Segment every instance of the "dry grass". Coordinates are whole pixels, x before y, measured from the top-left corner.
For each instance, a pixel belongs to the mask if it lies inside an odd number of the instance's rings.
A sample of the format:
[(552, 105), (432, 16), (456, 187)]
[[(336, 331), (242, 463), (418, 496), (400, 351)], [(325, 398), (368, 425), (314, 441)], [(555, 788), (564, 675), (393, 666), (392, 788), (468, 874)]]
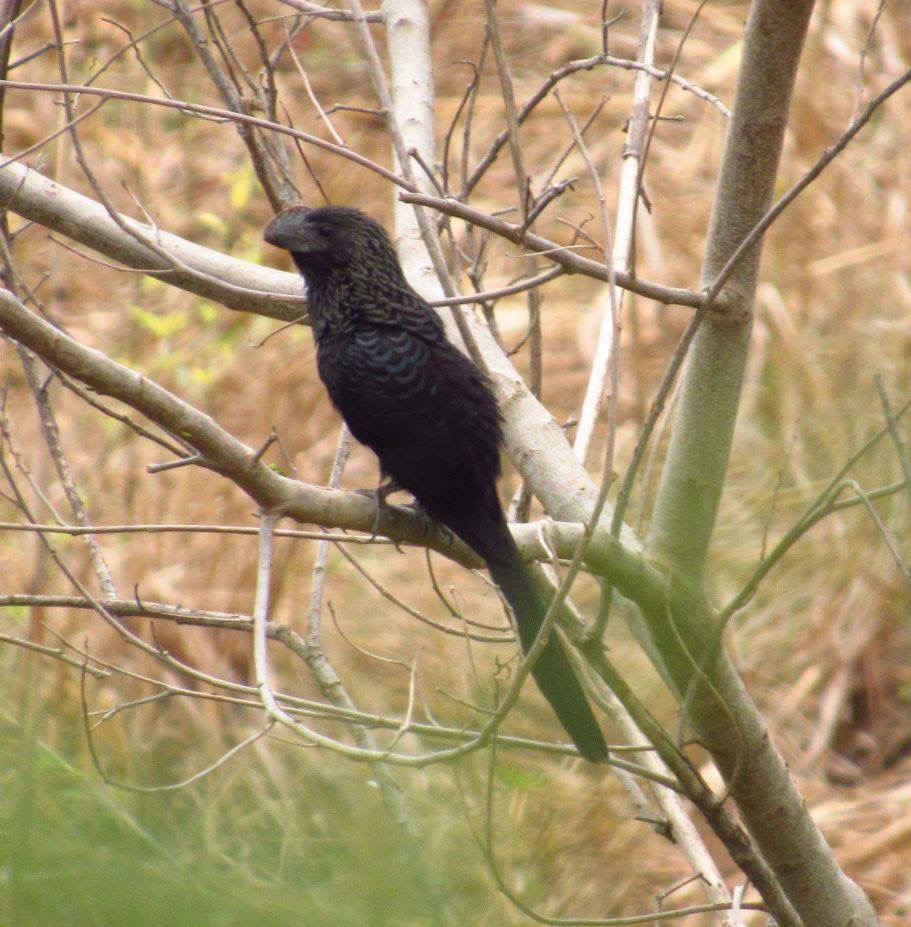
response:
[[(777, 540), (846, 458), (883, 422), (873, 377), (880, 372), (896, 406), (909, 392), (911, 95), (892, 99), (859, 139), (781, 219), (767, 240), (749, 379), (713, 554), (715, 593), (721, 603), (745, 581), (768, 539)], [(898, 925), (911, 909), (910, 641), (907, 591), (869, 517), (854, 508), (822, 522), (773, 572), (732, 633), (738, 659), (814, 811), (846, 867), (869, 890), (885, 922)], [(75, 336), (150, 375), (203, 409), (253, 447), (276, 425), (287, 460), (276, 461), (309, 482), (327, 479), (339, 425), (316, 379), (309, 332), (289, 332), (254, 349), (272, 323), (214, 307), (159, 283), (77, 259), (34, 227), (19, 237), (16, 260), (57, 317)], [(193, 796), (123, 805), (152, 831), (154, 815), (188, 814), (194, 840), (254, 892), (287, 884), (303, 866), (313, 912), (344, 909), (352, 923), (419, 923), (409, 906), (371, 922), (403, 867), (366, 771), (309, 751), (260, 744), (230, 769), (218, 772)], [(630, 815), (619, 787), (575, 767), (542, 765), (518, 755), (507, 759), (497, 798), (498, 852), (507, 879), (522, 897), (553, 914), (635, 913), (648, 908), (654, 893), (685, 875), (680, 856)], [(113, 102), (82, 127), (83, 141), (110, 198), (135, 213), (125, 183), (167, 230), (253, 260), (279, 262), (259, 241), (268, 212), (233, 128)], [(187, 468), (149, 478), (143, 469), (163, 456), (60, 391), (53, 391), (65, 443), (93, 519), (100, 523), (251, 523), (250, 502), (228, 483)], [(438, 714), (468, 718), (436, 688), (477, 697), (462, 646), (386, 605), (335, 553), (328, 592), (344, 636), (327, 627), (326, 648), (357, 702), (369, 711), (403, 707), (408, 675), (354, 648), (409, 661), (419, 652), (424, 695)], [(695, 286), (724, 129), (719, 113), (674, 88), (665, 111), (684, 120), (660, 124), (646, 180), (652, 213), (644, 217), (638, 266), (643, 277)], [(250, 538), (133, 535), (104, 542), (122, 594), (214, 609), (250, 611), (255, 549)], [(877, 3), (834, 0), (816, 11), (787, 136), (781, 190), (798, 178), (847, 123), (855, 106), (859, 58)], [(99, 752), (112, 775), (136, 782), (175, 779), (197, 769), (249, 730), (250, 717), (195, 700), (125, 711), (99, 731)], [(403, 777), (432, 865), (472, 924), (525, 923), (492, 889), (470, 835), (450, 771), (435, 770)], [(559, 420), (575, 415), (584, 387), (600, 286), (591, 280), (561, 279), (544, 292), (545, 399)], [(573, 0), (560, 6), (567, 20), (554, 24), (536, 4), (505, 4), (517, 96), (523, 100), (557, 65), (599, 50), (593, 6)], [(45, 660), (25, 671), (21, 652), (7, 647), (0, 656), (7, 680), (2, 709), (9, 717), (30, 691), (42, 708), (42, 738), (86, 771), (76, 673)], [(626, 324), (620, 456), (623, 462), (687, 314), (636, 301)], [(728, 102), (732, 99), (744, 5), (708, 4), (682, 58), (680, 72)], [(297, 44), (323, 103), (372, 106), (364, 69), (344, 28), (316, 23)], [(589, 139), (608, 182), (616, 175), (632, 85), (628, 72), (598, 72), (569, 80), (563, 97), (581, 117), (610, 95)], [(100, 17), (113, 18), (138, 33), (164, 14), (135, 4), (85, 1), (68, 9), (69, 67), (80, 78), (123, 44), (123, 34)], [(469, 72), (448, 62), (475, 57), (482, 29), (478, 5), (442, 1), (434, 6), (440, 123), (454, 114)], [(195, 665), (241, 680), (248, 678), (248, 642), (243, 636), (159, 627), (162, 644)], [(144, 59), (174, 95), (211, 103), (215, 96), (186, 41), (172, 25), (143, 46)], [(5, 348), (9, 410), (17, 446), (56, 506), (65, 511), (12, 350)], [(430, 590), (422, 555), (379, 548), (354, 552), (394, 592), (437, 619), (446, 614)], [(321, 153), (308, 153), (329, 197), (389, 218), (389, 192), (375, 177)], [(70, 591), (32, 538), (2, 535), (3, 591)], [(276, 608), (279, 619), (302, 627), (313, 551), (309, 542), (283, 542), (278, 553)], [(61, 123), (50, 95), (8, 92), (5, 154), (31, 145)], [(866, 55), (867, 96), (911, 57), (909, 33), (898, 9), (885, 11)], [(538, 178), (570, 136), (556, 104), (546, 103), (524, 130), (527, 162)], [(36, 616), (97, 654), (129, 663), (119, 641), (86, 613)], [(595, 207), (581, 159), (571, 158), (562, 174), (582, 177), (542, 224), (542, 234), (565, 239), (557, 215), (581, 222)], [(336, 122), (351, 145), (385, 163), (388, 145), (375, 117), (341, 111)], [(438, 562), (440, 581), (488, 621), (503, 615), (484, 584)], [(476, 110), (475, 156), (502, 126), (502, 106), (489, 67)], [(667, 712), (660, 688), (620, 628), (611, 645), (647, 700)], [(44, 169), (59, 181), (90, 193), (66, 138), (45, 148)], [(885, 441), (855, 471), (867, 489), (900, 478), (896, 455)], [(477, 193), (479, 207), (511, 206), (512, 173), (504, 155)], [(281, 73), (282, 98), (299, 128), (320, 129), (290, 66)], [(668, 2), (658, 59), (668, 62), (695, 2)], [(156, 91), (129, 53), (108, 71), (105, 85)], [(907, 552), (909, 498), (899, 494), (876, 507)], [(529, 692), (513, 729), (557, 733), (542, 703)], [(93, 707), (149, 694), (145, 685), (89, 685)], [(508, 343), (522, 338), (523, 301), (504, 302), (499, 318)], [(49, 40), (47, 16), (41, 11), (17, 39), (20, 54)], [(376, 476), (370, 455), (356, 449), (344, 482), (369, 486)], [(611, 32), (614, 53), (634, 57), (637, 26), (633, 15)], [(512, 247), (495, 246), (489, 279), (502, 281), (516, 273)], [(59, 541), (56, 546), (84, 581), (91, 578), (80, 541)], [(17, 79), (56, 80), (51, 54), (17, 69)], [(478, 796), (486, 773), (480, 759), (459, 771), (465, 795)], [(283, 864), (244, 863), (249, 834)], [(317, 694), (300, 669), (284, 664), (287, 688)], [(339, 873), (362, 876), (363, 911), (345, 907), (355, 890)], [(323, 873), (305, 867), (317, 848), (331, 846)], [(305, 201), (318, 196), (301, 167), (296, 174)], [(23, 615), (9, 614), (1, 629), (23, 633)], [(93, 791), (91, 772), (78, 793), (88, 809)], [(477, 827), (484, 809), (475, 796), (468, 817)], [(254, 6), (259, 16), (286, 11), (265, 1)], [(494, 657), (476, 649), (484, 677)], [(314, 913), (312, 923), (335, 923), (331, 914)], [(16, 517), (0, 498), (0, 519)]]

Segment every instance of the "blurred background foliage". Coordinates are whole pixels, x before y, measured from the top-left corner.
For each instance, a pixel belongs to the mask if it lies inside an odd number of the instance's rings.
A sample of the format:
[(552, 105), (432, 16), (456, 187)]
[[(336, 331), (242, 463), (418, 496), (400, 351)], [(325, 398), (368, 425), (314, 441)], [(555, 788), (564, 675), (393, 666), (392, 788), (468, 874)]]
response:
[[(257, 729), (260, 717), (249, 709), (186, 697), (130, 705), (156, 691), (140, 678), (94, 680), (63, 664), (5, 645), (0, 650), (0, 923), (14, 925), (418, 925), (432, 922), (419, 874), (391, 824), (368, 768), (270, 736), (187, 788), (139, 794), (104, 782), (87, 749), (81, 685), (92, 725), (120, 706), (92, 735), (98, 762), (109, 780), (144, 787), (181, 782)], [(911, 94), (894, 97), (859, 138), (776, 224), (767, 240), (748, 383), (713, 553), (713, 597), (722, 605), (851, 453), (884, 421), (873, 376), (879, 373), (896, 407), (909, 393)], [(779, 565), (730, 631), (737, 658), (816, 815), (850, 874), (860, 880), (889, 924), (911, 913), (911, 641), (907, 591), (872, 521), (857, 507), (826, 519)], [(327, 481), (340, 425), (316, 378), (310, 332), (293, 328), (260, 345), (276, 324), (216, 306), (154, 280), (79, 258), (37, 225), (20, 232), (14, 257), (68, 332), (180, 393), (252, 447), (279, 430), (275, 464), (309, 482)], [(578, 764), (502, 749), (494, 782), (496, 857), (506, 882), (526, 903), (555, 916), (640, 914), (688, 872), (681, 856), (632, 815), (618, 783)], [(162, 228), (248, 260), (288, 266), (260, 240), (269, 210), (234, 128), (153, 107), (111, 101), (79, 128), (92, 164), (116, 207), (136, 216), (135, 195)], [(337, 624), (327, 621), (324, 646), (360, 708), (387, 713), (405, 709), (409, 663), (419, 655), (421, 694), (437, 716), (462, 724), (472, 716), (456, 699), (481, 699), (508, 647), (466, 647), (393, 608), (333, 551), (328, 592)], [(64, 442), (91, 516), (98, 524), (254, 524), (249, 501), (231, 484), (190, 468), (147, 475), (164, 454), (52, 384)], [(860, 62), (879, 5), (873, 0), (818, 3), (797, 88), (781, 171), (783, 192), (847, 126), (862, 89), (867, 99), (911, 58), (907, 9), (886, 5)], [(637, 252), (640, 274), (672, 285), (695, 286), (725, 125), (718, 110), (673, 87), (651, 150)], [(465, 924), (528, 923), (499, 893), (475, 839), (484, 828), (488, 756), (450, 767), (398, 773), (431, 873)], [(71, 76), (82, 81), (113, 56), (102, 85), (160, 94), (145, 66), (170, 94), (194, 101), (219, 104), (186, 36), (173, 21), (124, 53), (125, 27), (136, 37), (169, 15), (150, 3), (68, 0), (62, 6)], [(133, 534), (102, 539), (122, 596), (249, 614), (255, 577), (255, 540), (221, 535)], [(313, 21), (294, 43), (323, 105), (350, 146), (388, 164), (388, 144), (375, 108), (354, 35), (342, 24)], [(557, 7), (507, 0), (500, 4), (519, 101), (561, 64), (599, 51), (598, 4), (564, 0)], [(599, 283), (562, 277), (543, 290), (544, 400), (561, 422), (571, 420), (581, 402), (598, 319)], [(625, 323), (619, 460), (624, 463), (689, 311), (631, 298)], [(569, 78), (560, 93), (581, 120), (606, 98), (587, 139), (608, 191), (617, 175), (633, 81), (630, 72), (604, 69)], [(482, 4), (437, 0), (432, 4), (440, 133), (455, 114), (483, 36)], [(708, 3), (681, 57), (679, 73), (731, 104), (746, 3)], [(53, 645), (58, 634), (93, 655), (141, 674), (151, 668), (88, 611), (0, 610), (0, 632)], [(3, 377), (12, 441), (52, 503), (66, 510), (15, 355), (3, 346)], [(158, 624), (154, 638), (183, 661), (234, 681), (250, 680), (247, 636)], [(449, 618), (432, 589), (422, 552), (381, 546), (351, 551), (388, 589), (436, 621)], [(1, 593), (71, 591), (35, 538), (0, 532)], [(381, 179), (315, 149), (306, 155), (329, 198), (391, 220), (391, 196)], [(19, 152), (62, 124), (62, 110), (53, 94), (7, 91), (4, 154)], [(281, 540), (277, 550), (276, 619), (304, 627), (313, 542)], [(650, 707), (674, 726), (672, 702), (618, 620), (608, 630), (612, 654)], [(527, 162), (538, 179), (571, 136), (557, 104), (548, 99), (522, 129)], [(506, 619), (487, 583), (436, 558), (436, 579), (462, 610), (497, 625)], [(566, 241), (562, 218), (581, 223), (598, 208), (581, 159), (572, 155), (560, 175), (580, 177), (539, 224), (543, 235)], [(488, 60), (477, 100), (471, 158), (503, 127), (502, 101)], [(299, 129), (326, 134), (287, 55), (278, 73), (281, 104)], [(64, 135), (29, 160), (58, 181), (92, 195)], [(515, 205), (510, 159), (503, 153), (472, 201), (489, 211)], [(546, 707), (530, 689), (508, 722), (510, 731), (560, 737)], [(867, 490), (901, 478), (894, 451), (884, 442), (853, 471)], [(669, 63), (696, 2), (667, 0), (658, 63)], [(877, 503), (882, 520), (907, 552), (909, 497), (903, 493)], [(17, 32), (13, 60), (52, 40), (47, 12), (39, 10)], [(527, 317), (522, 296), (500, 304), (496, 317), (507, 345), (521, 343)], [(628, 15), (610, 30), (612, 53), (635, 58), (639, 9), (628, 3)], [(311, 697), (319, 693), (301, 666), (274, 654), (283, 689)], [(257, 60), (237, 6), (225, 3), (217, 9), (251, 69)], [(487, 282), (503, 283), (518, 273), (514, 248), (493, 245)], [(81, 540), (57, 537), (53, 545), (81, 579), (93, 581)], [(57, 81), (55, 55), (46, 52), (15, 69), (16, 79)], [(291, 9), (260, 0), (249, 6), (277, 42)], [(343, 484), (374, 485), (371, 455), (355, 447)], [(661, 445), (634, 500), (632, 523), (645, 526)], [(295, 179), (306, 203), (322, 200), (298, 159)], [(666, 904), (693, 903), (701, 897), (691, 885), (672, 894)], [(590, 615), (596, 589), (582, 583), (576, 601)], [(18, 518), (0, 497), (0, 521)], [(134, 630), (152, 641), (148, 623), (134, 622)], [(504, 499), (518, 487), (507, 474)]]

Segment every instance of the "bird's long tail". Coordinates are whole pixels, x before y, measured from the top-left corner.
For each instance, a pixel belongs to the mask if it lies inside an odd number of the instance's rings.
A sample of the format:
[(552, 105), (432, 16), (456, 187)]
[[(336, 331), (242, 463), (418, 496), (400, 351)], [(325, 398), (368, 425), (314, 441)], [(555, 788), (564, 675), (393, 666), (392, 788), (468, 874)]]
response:
[[(561, 642), (554, 631), (533, 668), (532, 674), (538, 686), (583, 757), (594, 762), (606, 760), (608, 752), (603, 736)], [(533, 585), (532, 580), (504, 521), (496, 532), (496, 542), (485, 551), (478, 551), (487, 561), (489, 572), (509, 603), (514, 613), (523, 652), (527, 652), (533, 644), (547, 612)]]

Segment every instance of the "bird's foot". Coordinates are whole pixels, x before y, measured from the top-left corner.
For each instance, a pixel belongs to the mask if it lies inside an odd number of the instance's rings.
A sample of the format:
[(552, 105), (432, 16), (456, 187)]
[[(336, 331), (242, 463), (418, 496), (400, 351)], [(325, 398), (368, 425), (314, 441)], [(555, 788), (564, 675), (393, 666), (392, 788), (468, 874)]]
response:
[(388, 496), (403, 489), (396, 481), (390, 479), (374, 489), (356, 489), (357, 494), (373, 499), (374, 503), (374, 517), (368, 542), (372, 542), (377, 538), (383, 514), (389, 507), (387, 500)]
[[(394, 480), (390, 479), (374, 489), (356, 489), (357, 494), (370, 498), (374, 501), (375, 508), (370, 537), (368, 538), (367, 543), (374, 541), (379, 535), (380, 523), (385, 512), (390, 507), (387, 501), (388, 496), (404, 488)], [(447, 545), (451, 545), (454, 540), (454, 535), (447, 526), (440, 522), (424, 508), (416, 498), (402, 506), (414, 512), (420, 517), (424, 530), (425, 535), (429, 536), (435, 529), (439, 530), (446, 540)], [(393, 541), (397, 549), (401, 552), (398, 542)]]

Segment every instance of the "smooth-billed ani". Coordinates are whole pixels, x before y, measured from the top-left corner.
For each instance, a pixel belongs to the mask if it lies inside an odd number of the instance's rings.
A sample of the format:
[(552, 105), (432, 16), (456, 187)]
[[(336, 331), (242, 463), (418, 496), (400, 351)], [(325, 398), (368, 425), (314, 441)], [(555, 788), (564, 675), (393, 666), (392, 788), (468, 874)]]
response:
[[(480, 555), (513, 610), (523, 650), (530, 649), (546, 613), (510, 533), (497, 495), (496, 480), (500, 472), (501, 416), (485, 375), (447, 340), (439, 316), (407, 282), (387, 234), (379, 224), (356, 209), (332, 206), (311, 209), (300, 206), (284, 210), (265, 228), (265, 241), (288, 250), (304, 278), (320, 377), (355, 438), (375, 451), (388, 486), (409, 490), (426, 513), (452, 531)], [(532, 670), (536, 682), (583, 756), (595, 762), (607, 758), (605, 741), (557, 635), (553, 634)]]

